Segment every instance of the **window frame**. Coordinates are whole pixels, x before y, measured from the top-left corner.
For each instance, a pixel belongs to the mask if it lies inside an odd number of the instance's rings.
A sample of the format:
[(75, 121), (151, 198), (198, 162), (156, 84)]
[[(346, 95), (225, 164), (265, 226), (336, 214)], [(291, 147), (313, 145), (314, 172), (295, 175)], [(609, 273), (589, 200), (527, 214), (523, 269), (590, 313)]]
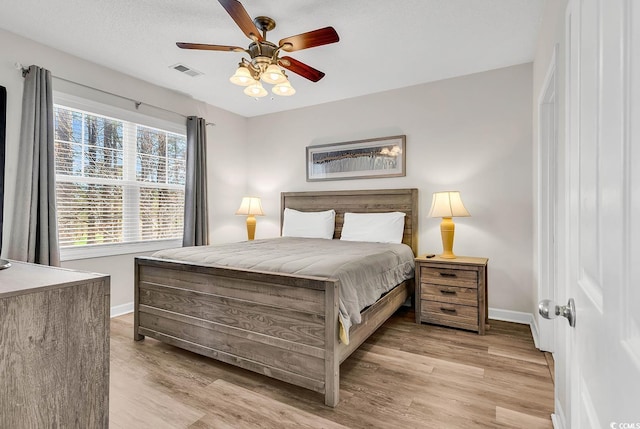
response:
[[(134, 111), (95, 101), (61, 92), (53, 91), (54, 105), (75, 109), (147, 127), (160, 129), (175, 134), (186, 135), (186, 123), (179, 123), (151, 116)], [(60, 248), (60, 260), (65, 261), (87, 259), (137, 253), (145, 253), (175, 247), (180, 247), (182, 243), (182, 237), (178, 238), (121, 242), (122, 243), (93, 244)], [(123, 146), (124, 156), (135, 157), (135, 152)], [(181, 186), (167, 183), (162, 189), (178, 188)], [(106, 179), (92, 178), (91, 183), (104, 181), (108, 182), (113, 179)], [(78, 181), (86, 181), (85, 177), (67, 176), (68, 179), (72, 177)], [(145, 182), (145, 185), (153, 186), (155, 184)], [(58, 174), (56, 174), (56, 187), (58, 182)], [(127, 183), (122, 183), (124, 189)]]

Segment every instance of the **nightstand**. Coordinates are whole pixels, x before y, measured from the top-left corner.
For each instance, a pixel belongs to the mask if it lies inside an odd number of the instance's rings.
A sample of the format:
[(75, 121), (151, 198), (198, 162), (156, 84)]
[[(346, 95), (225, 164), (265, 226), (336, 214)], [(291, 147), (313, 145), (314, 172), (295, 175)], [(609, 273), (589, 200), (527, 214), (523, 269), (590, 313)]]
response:
[(416, 258), (415, 307), (416, 324), (424, 322), (475, 331), (482, 336), (488, 328), (487, 277), (487, 258), (467, 257), (458, 257), (454, 259), (444, 259), (437, 256), (431, 258), (421, 257)]

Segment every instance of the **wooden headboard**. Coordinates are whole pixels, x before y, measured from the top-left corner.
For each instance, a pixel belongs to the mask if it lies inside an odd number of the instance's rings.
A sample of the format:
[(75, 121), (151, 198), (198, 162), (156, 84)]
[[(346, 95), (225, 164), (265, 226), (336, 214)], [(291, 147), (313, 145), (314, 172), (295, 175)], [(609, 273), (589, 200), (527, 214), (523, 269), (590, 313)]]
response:
[(399, 211), (406, 213), (404, 229), (403, 242), (411, 247), (416, 256), (418, 252), (418, 189), (413, 188), (409, 189), (360, 190), (344, 191), (281, 192), (281, 212), (280, 221), (282, 226), (284, 209), (289, 208), (301, 211), (320, 211), (334, 209), (336, 213), (336, 222), (334, 234), (334, 238), (340, 238), (345, 212), (362, 213), (373, 213)]

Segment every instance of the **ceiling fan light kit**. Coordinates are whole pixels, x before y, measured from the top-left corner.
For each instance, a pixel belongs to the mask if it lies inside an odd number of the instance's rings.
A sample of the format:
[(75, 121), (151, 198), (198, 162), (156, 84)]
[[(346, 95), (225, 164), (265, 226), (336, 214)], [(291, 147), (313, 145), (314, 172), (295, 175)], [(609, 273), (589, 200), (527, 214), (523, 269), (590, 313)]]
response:
[(296, 90), (292, 87), (288, 81), (275, 85), (272, 89), (272, 92), (277, 95), (284, 96), (290, 96), (295, 94)]
[(254, 81), (254, 83), (248, 86), (244, 89), (244, 93), (249, 96), (253, 97), (257, 97), (260, 98), (265, 96), (269, 94), (268, 93), (259, 81)]
[(287, 79), (282, 70), (275, 64), (270, 64), (266, 69), (261, 75), (261, 80), (267, 83), (275, 85), (283, 83), (287, 81)]
[(248, 86), (256, 83), (256, 81), (251, 74), (247, 67), (241, 63), (233, 76), (229, 79), (231, 83), (241, 86)]
[(327, 27), (290, 37), (280, 40), (278, 45), (266, 40), (266, 33), (275, 28), (276, 23), (271, 17), (259, 16), (252, 20), (240, 2), (236, 0), (218, 0), (240, 28), (252, 41), (247, 49), (233, 46), (177, 42), (177, 47), (185, 49), (208, 50), (234, 52), (244, 52), (249, 55), (250, 60), (243, 58), (237, 70), (229, 79), (231, 83), (241, 86), (245, 86), (244, 93), (251, 97), (265, 97), (268, 93), (260, 81), (274, 85), (272, 92), (277, 95), (284, 96), (291, 96), (296, 92), (290, 83), (282, 67), (313, 82), (317, 82), (324, 77), (324, 73), (294, 59), (290, 57), (279, 57), (280, 50), (290, 52), (338, 42), (340, 38), (333, 27)]

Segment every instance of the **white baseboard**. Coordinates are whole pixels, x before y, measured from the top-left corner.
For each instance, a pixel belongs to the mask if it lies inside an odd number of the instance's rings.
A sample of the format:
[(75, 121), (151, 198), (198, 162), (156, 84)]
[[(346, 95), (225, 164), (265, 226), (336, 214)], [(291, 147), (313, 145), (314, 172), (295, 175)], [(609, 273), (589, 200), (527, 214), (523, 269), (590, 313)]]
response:
[(556, 397), (555, 402), (555, 413), (551, 414), (551, 418), (554, 429), (564, 429), (567, 427), (564, 412), (562, 407), (558, 399)]
[(491, 319), (504, 321), (522, 324), (531, 325), (533, 318), (532, 314), (530, 313), (521, 312), (508, 310), (493, 308), (489, 308), (489, 318)]
[(129, 302), (121, 305), (111, 307), (110, 312), (110, 316), (111, 318), (119, 316), (126, 314), (131, 313), (134, 311), (134, 304), (133, 302)]
[(541, 349), (540, 344), (539, 337), (540, 335), (536, 317), (532, 317), (530, 326), (531, 326), (532, 337), (533, 337), (535, 347), (538, 349)]
[(520, 312), (494, 308), (489, 308), (489, 319), (499, 320), (516, 323), (529, 325), (530, 327), (535, 346), (538, 348), (539, 334), (538, 328), (535, 319), (531, 313)]
[(564, 425), (561, 422), (557, 415), (558, 414), (553, 413), (555, 414), (551, 414), (551, 418), (553, 427), (555, 429), (564, 429)]

